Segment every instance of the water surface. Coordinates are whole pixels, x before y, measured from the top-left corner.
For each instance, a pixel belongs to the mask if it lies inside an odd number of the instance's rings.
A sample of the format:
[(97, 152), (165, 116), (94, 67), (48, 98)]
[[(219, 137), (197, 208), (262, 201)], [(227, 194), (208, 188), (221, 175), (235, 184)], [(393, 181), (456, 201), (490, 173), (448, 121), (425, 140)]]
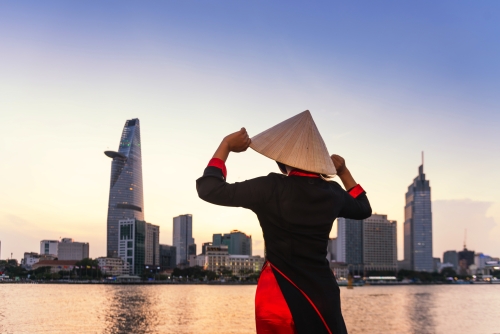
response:
[[(0, 284), (0, 333), (255, 333), (254, 312), (254, 300), (255, 286), (163, 285), (157, 286), (91, 285), (11, 284)], [(431, 285), (427, 286), (371, 286), (357, 287), (352, 290), (341, 288), (342, 308), (349, 333), (490, 333), (500, 333), (500, 285), (472, 285), (450, 286)]]

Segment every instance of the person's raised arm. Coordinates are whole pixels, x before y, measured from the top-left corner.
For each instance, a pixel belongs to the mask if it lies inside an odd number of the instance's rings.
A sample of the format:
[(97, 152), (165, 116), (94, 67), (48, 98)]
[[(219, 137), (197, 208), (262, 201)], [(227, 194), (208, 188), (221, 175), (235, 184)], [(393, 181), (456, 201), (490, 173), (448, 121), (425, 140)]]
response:
[(342, 209), (339, 214), (340, 217), (355, 219), (365, 219), (371, 216), (372, 210), (365, 192), (361, 186), (357, 184), (349, 170), (347, 169), (344, 158), (337, 155), (332, 155), (331, 158), (337, 171), (337, 174), (341, 180), (346, 190), (344, 198), (345, 202)]
[(229, 135), (224, 138), (215, 152), (204, 172), (202, 177), (197, 180), (197, 191), (200, 198), (208, 202), (219, 205), (252, 208), (269, 197), (272, 192), (272, 183), (265, 177), (256, 178), (242, 182), (230, 184), (226, 182), (227, 171), (225, 164), (230, 152), (243, 152), (247, 150), (251, 141), (245, 129), (242, 129)]
[(357, 184), (354, 179), (350, 172), (346, 166), (345, 161), (345, 159), (338, 155), (333, 154), (331, 158), (337, 171), (337, 174), (341, 180), (343, 184), (345, 189), (348, 190), (354, 188)]
[(230, 152), (235, 152), (237, 153), (246, 151), (250, 145), (251, 141), (245, 128), (243, 127), (238, 131), (228, 135), (223, 139), (213, 156), (213, 158), (223, 160), (221, 161), (226, 162), (226, 161)]

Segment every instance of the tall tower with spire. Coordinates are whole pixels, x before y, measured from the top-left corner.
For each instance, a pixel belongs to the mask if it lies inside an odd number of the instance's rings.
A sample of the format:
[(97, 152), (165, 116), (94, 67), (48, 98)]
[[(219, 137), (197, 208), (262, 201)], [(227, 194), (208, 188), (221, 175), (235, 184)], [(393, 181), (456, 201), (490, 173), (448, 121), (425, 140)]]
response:
[(140, 135), (140, 124), (139, 119), (135, 118), (126, 121), (121, 137), (118, 151), (104, 151), (105, 155), (112, 159), (110, 187), (107, 222), (107, 257), (118, 257), (118, 247), (119, 241), (118, 237), (119, 225), (119, 220), (134, 218), (143, 221), (144, 217), (143, 192), (142, 167), (141, 142)]
[(422, 163), (419, 167), (418, 171), (418, 175), (409, 186), (406, 196), (404, 232), (404, 257), (408, 267), (412, 270), (432, 272), (433, 268), (432, 221), (431, 196), (431, 190), (429, 180), (426, 180), (423, 169), (424, 165), (423, 152), (422, 153)]

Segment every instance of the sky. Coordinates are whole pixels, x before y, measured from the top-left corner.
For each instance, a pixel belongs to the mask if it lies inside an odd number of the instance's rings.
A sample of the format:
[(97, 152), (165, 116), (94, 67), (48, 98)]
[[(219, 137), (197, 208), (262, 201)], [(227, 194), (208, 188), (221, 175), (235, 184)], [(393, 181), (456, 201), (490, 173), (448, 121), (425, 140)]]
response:
[[(69, 237), (90, 243), (90, 257), (104, 256), (106, 247), (106, 222), (111, 162), (102, 152), (117, 149), (125, 120), (139, 117), (141, 124), (145, 220), (160, 226), (160, 243), (172, 244), (172, 218), (181, 214), (193, 213), (193, 235), (199, 248), (215, 234), (237, 229), (252, 235), (254, 254), (263, 255), (262, 233), (255, 215), (246, 209), (218, 207), (199, 200), (194, 184), (224, 136), (245, 127), (252, 136), (306, 109), (310, 110), (331, 154), (342, 155), (356, 180), (366, 189), (374, 211), (398, 222), (398, 255), (402, 259), (405, 192), (417, 175), (423, 150), (425, 155), (424, 170), (432, 188), (434, 256), (441, 257), (444, 251), (462, 249), (467, 229), (467, 248), (500, 257), (500, 97), (500, 3), (496, 1), (467, 2), (437, 1), (311, 1), (307, 2), (229, 1), (26, 1), (0, 3), (0, 222), (1, 258), (21, 258), (26, 251), (39, 251), (40, 240)], [(231, 154), (227, 162), (229, 183), (278, 172), (274, 162), (250, 149), (246, 153)], [(336, 236), (336, 223), (330, 236)]]

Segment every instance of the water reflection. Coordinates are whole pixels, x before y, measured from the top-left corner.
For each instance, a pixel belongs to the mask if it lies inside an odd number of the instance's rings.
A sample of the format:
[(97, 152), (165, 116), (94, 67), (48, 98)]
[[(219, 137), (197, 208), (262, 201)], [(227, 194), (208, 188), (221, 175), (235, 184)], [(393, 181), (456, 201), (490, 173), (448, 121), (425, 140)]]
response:
[(153, 287), (139, 286), (130, 288), (129, 286), (109, 286), (107, 293), (107, 308), (104, 312), (106, 326), (105, 333), (124, 333), (129, 332), (133, 329), (138, 332), (147, 333), (151, 332), (151, 329), (156, 327), (158, 318), (154, 310), (155, 303), (151, 300), (150, 293)]
[(435, 314), (434, 312), (435, 304), (435, 293), (424, 292), (410, 293), (407, 295), (408, 301), (406, 307), (407, 317), (410, 323), (410, 327), (413, 333), (426, 334), (435, 333), (435, 322), (434, 318)]
[[(254, 306), (255, 286), (166, 285), (162, 286), (78, 285), (52, 285), (46, 284), (32, 285), (0, 284), (0, 333), (174, 333), (179, 334), (202, 333), (255, 333)], [(500, 286), (373, 286), (357, 287), (352, 290), (341, 288), (341, 299), (344, 318), (350, 334), (365, 333), (458, 333), (500, 333), (498, 314), (500, 307)]]

